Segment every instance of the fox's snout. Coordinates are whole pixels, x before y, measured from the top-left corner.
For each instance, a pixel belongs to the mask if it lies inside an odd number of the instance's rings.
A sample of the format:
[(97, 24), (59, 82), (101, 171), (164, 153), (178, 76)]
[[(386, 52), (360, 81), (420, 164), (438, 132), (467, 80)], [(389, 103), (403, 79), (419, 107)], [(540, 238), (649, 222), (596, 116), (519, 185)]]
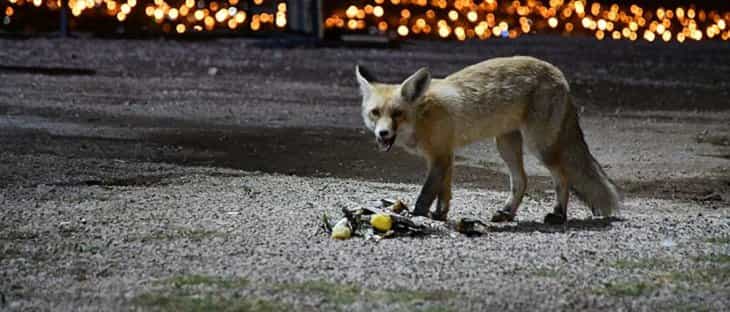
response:
[(374, 133), (377, 138), (384, 139), (389, 139), (395, 136), (395, 132), (392, 128), (392, 126), (387, 125), (381, 126), (379, 123), (374, 131)]
[(376, 137), (376, 141), (380, 147), (382, 151), (389, 151), (395, 142), (396, 135), (394, 129), (377, 127), (374, 131)]
[(387, 129), (383, 129), (385, 130), (379, 130), (377, 133), (378, 137), (379, 137), (382, 139), (389, 139), (392, 135), (392, 131)]

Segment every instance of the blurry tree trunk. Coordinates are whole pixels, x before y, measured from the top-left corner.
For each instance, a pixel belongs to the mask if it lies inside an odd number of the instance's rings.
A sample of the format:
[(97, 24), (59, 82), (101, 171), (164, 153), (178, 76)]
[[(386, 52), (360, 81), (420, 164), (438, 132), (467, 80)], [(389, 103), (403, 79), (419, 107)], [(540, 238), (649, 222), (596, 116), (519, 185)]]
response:
[(322, 39), (324, 35), (322, 4), (322, 0), (293, 0), (287, 2), (288, 8), (288, 14), (287, 18), (290, 30), (293, 31), (308, 34), (317, 37), (318, 39)]
[(61, 0), (60, 17), (60, 26), (59, 33), (60, 37), (65, 38), (68, 36), (68, 4), (68, 0)]

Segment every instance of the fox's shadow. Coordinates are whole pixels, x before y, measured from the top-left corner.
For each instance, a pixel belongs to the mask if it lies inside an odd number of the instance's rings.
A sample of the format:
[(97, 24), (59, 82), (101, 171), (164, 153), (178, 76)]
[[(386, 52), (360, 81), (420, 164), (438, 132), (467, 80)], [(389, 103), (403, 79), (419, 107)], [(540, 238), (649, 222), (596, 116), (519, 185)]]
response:
[(567, 223), (563, 225), (555, 225), (534, 221), (515, 222), (502, 225), (487, 225), (487, 233), (492, 232), (530, 233), (537, 231), (544, 233), (557, 233), (569, 231), (608, 231), (611, 227), (612, 223), (625, 221), (625, 219), (614, 217), (599, 219), (569, 219)]

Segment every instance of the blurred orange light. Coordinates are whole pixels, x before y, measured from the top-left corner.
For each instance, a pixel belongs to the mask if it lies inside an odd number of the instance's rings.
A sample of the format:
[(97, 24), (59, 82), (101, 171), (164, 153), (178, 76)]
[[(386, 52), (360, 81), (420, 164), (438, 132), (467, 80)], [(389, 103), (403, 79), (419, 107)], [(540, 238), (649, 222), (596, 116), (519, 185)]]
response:
[(454, 11), (456, 10), (452, 10), (448, 12), (448, 16), (451, 21), (456, 21), (458, 18), (459, 17), (458, 12)]
[(442, 26), (444, 27), (440, 27), (438, 31), (440, 37), (445, 38), (449, 36), (451, 32), (451, 30), (449, 26)]
[(564, 27), (567, 32), (572, 32), (574, 28), (573, 24), (569, 22), (570, 23), (566, 23)]
[(617, 40), (621, 38), (621, 33), (619, 31), (615, 30), (612, 33), (612, 38), (615, 40)]
[(214, 18), (210, 16), (206, 16), (204, 20), (204, 23), (206, 30), (210, 31), (211, 30), (215, 27), (215, 22)]
[(598, 16), (600, 12), (600, 3), (596, 2), (594, 2), (591, 7), (591, 14), (595, 16)]
[(464, 28), (463, 28), (460, 26), (459, 26), (454, 29), (454, 33), (456, 36), (458, 40), (465, 40), (466, 35), (465, 34)]
[(388, 29), (388, 25), (387, 22), (383, 21), (381, 21), (378, 23), (378, 27), (379, 31), (384, 32)]
[(286, 16), (285, 13), (281, 12), (277, 12), (276, 16), (275, 23), (277, 27), (282, 28), (286, 26), (287, 22)]
[(552, 28), (556, 28), (558, 25), (558, 19), (554, 17), (552, 17), (548, 19), (548, 25)]
[(384, 11), (382, 7), (380, 6), (375, 6), (373, 9), (373, 15), (377, 17), (382, 17), (384, 13)]
[(168, 11), (168, 16), (170, 19), (171, 20), (176, 20), (179, 15), (179, 13), (177, 9), (173, 8)]
[(672, 36), (671, 32), (667, 31), (662, 34), (662, 39), (666, 42), (667, 42), (671, 41), (672, 37)]
[(655, 34), (652, 32), (648, 30), (647, 29), (644, 33), (643, 38), (648, 41), (651, 42), (653, 42), (655, 39)]
[(597, 32), (596, 30), (595, 37), (599, 40), (603, 40), (605, 36), (604, 32), (602, 30), (598, 30)]
[(478, 17), (477, 13), (474, 11), (469, 11), (467, 14), (467, 19), (471, 22), (476, 22), (476, 21)]
[(406, 19), (410, 18), (411, 14), (409, 10), (408, 9), (404, 9), (400, 11), (402, 12), (400, 13), (402, 18)]
[[(205, 16), (204, 12), (201, 10), (196, 10), (194, 14), (194, 18), (198, 21), (202, 21)], [(160, 12), (162, 11), (158, 9), (156, 10), (155, 11), (155, 15), (157, 15), (157, 11), (159, 10)]]
[(352, 5), (350, 5), (345, 12), (347, 17), (351, 19), (356, 17), (358, 10), (356, 6)]
[(215, 20), (219, 23), (223, 23), (228, 17), (228, 11), (226, 10), (221, 10), (215, 13)]
[(154, 10), (154, 15), (155, 19), (159, 21), (163, 19), (164, 18), (164, 14), (163, 10), (158, 8)]
[(246, 18), (246, 13), (243, 11), (239, 11), (235, 16), (234, 18), (237, 23), (239, 23), (239, 24), (244, 22)]

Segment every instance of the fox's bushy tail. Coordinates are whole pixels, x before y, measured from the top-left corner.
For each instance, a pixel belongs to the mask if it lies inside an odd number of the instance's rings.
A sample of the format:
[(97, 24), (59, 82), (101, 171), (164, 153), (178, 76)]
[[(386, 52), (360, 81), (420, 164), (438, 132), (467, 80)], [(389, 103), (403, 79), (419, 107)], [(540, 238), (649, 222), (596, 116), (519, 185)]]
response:
[(571, 100), (560, 132), (561, 150), (561, 161), (565, 173), (571, 186), (576, 195), (590, 207), (594, 216), (600, 216), (607, 217), (615, 215), (620, 209), (622, 204), (622, 197), (618, 188), (606, 174), (589, 150), (580, 127), (576, 110)]

